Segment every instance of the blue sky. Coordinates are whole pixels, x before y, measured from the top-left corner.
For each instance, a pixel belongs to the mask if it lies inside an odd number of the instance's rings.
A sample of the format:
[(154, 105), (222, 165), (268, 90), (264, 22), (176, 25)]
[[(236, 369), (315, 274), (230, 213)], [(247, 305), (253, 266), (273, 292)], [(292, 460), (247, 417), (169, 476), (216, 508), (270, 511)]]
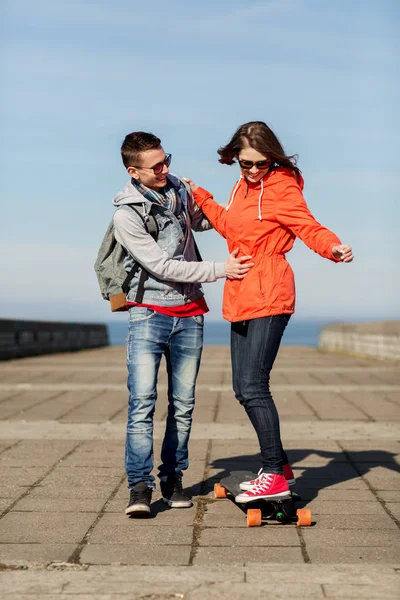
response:
[[(143, 128), (161, 137), (165, 150), (173, 154), (172, 170), (211, 190), (220, 202), (224, 204), (239, 172), (217, 162), (216, 148), (226, 143), (237, 126), (249, 120), (264, 120), (274, 129), (288, 153), (297, 153), (305, 181), (305, 197), (315, 217), (353, 247), (357, 259), (350, 265), (335, 265), (315, 255), (298, 240), (288, 257), (296, 274), (298, 318), (317, 318), (329, 321), (400, 318), (399, 249), (399, 172), (398, 168), (399, 110), (399, 4), (394, 0), (337, 0), (221, 1), (186, 2), (87, 1), (7, 0), (1, 3), (1, 80), (3, 92), (0, 102), (2, 132), (0, 194), (2, 204), (0, 277), (2, 282), (0, 317), (100, 321), (124, 318), (110, 315), (108, 304), (100, 298), (93, 267), (97, 249), (112, 213), (111, 198), (128, 180), (119, 157), (120, 144), (127, 132)], [(204, 259), (225, 260), (225, 243), (214, 231), (196, 236)], [(220, 319), (222, 282), (204, 286), (211, 309), (210, 319)]]

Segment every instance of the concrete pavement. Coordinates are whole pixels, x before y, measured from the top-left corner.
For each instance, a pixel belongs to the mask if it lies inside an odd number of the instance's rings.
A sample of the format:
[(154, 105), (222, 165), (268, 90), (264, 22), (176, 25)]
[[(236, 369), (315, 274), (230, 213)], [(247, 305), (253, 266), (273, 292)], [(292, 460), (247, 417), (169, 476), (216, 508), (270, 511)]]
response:
[[(214, 500), (213, 484), (232, 470), (258, 471), (260, 461), (255, 435), (240, 404), (233, 397), (230, 381), (229, 348), (206, 346), (198, 383), (197, 400), (190, 449), (190, 466), (183, 483), (195, 501), (193, 509), (169, 510), (155, 492), (152, 519), (129, 519), (123, 514), (128, 496), (123, 466), (124, 436), (127, 397), (124, 349), (120, 347), (0, 362), (0, 598), (120, 599), (221, 598), (398, 598), (400, 570), (400, 374), (399, 363), (327, 354), (312, 348), (282, 347), (272, 375), (272, 389), (281, 416), (282, 436), (297, 479), (297, 489), (313, 513), (314, 526), (307, 528), (269, 523), (261, 528), (247, 528), (243, 513), (228, 500)], [(166, 375), (161, 370), (155, 432), (155, 462), (157, 466), (166, 410)]]

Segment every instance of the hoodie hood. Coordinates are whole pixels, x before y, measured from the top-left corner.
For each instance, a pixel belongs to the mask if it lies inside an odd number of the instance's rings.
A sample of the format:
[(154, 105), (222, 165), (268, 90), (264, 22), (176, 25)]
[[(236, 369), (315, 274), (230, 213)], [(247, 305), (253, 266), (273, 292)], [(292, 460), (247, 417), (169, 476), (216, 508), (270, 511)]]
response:
[(150, 201), (145, 198), (136, 188), (133, 184), (129, 181), (125, 186), (122, 191), (118, 192), (113, 199), (113, 206), (117, 207), (128, 204), (136, 204), (151, 205)]
[[(296, 175), (295, 172), (288, 168), (280, 167), (265, 175), (259, 182), (258, 211), (258, 217), (261, 222), (262, 220), (262, 200), (265, 187), (272, 186), (278, 184), (285, 180), (287, 180), (288, 176), (294, 179), (302, 191), (304, 187), (304, 180), (301, 174)], [(226, 211), (228, 211), (234, 201), (235, 195), (242, 181), (248, 187), (248, 182), (242, 174), (241, 177), (233, 189), (230, 199), (226, 207)], [(254, 189), (258, 190), (258, 185), (254, 185)]]
[[(129, 181), (125, 186), (122, 191), (118, 192), (114, 197), (112, 201), (114, 206), (117, 207), (128, 204), (141, 204), (145, 206), (149, 209), (151, 204), (151, 201), (145, 198), (135, 186)], [(180, 184), (179, 178), (174, 175), (170, 173), (167, 176), (167, 181), (175, 187), (178, 188)]]

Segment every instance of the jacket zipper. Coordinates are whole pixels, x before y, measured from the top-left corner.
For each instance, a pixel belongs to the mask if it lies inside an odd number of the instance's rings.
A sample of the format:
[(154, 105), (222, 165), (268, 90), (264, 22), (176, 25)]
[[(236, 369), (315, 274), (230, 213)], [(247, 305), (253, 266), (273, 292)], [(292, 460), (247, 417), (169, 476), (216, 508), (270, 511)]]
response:
[(262, 286), (261, 273), (257, 274), (259, 275), (259, 281), (261, 296), (263, 300), (265, 299), (264, 296), (263, 288)]

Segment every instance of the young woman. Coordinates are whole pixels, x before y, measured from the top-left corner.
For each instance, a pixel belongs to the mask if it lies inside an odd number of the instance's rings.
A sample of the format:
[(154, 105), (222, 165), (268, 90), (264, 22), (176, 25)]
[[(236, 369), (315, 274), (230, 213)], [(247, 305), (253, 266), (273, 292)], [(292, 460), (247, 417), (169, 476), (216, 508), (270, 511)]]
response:
[(221, 164), (231, 165), (238, 161), (242, 173), (232, 192), (228, 204), (224, 207), (215, 202), (211, 193), (189, 181), (196, 202), (213, 226), (227, 241), (229, 250), (239, 247), (239, 255), (251, 255), (255, 264), (243, 280), (227, 280), (224, 288), (223, 315), (231, 324), (231, 352), (233, 387), (236, 397), (244, 407), (258, 436), (262, 460), (262, 467), (256, 479), (241, 483), (242, 492), (236, 499), (243, 503), (259, 498), (277, 498), (289, 495), (289, 484), (294, 483), (294, 477), (281, 443), (279, 418), (269, 387), (270, 374), (286, 326), (295, 307), (295, 289), (293, 272), (286, 259), (286, 253), (291, 250), (296, 237), (323, 257), (335, 262), (351, 262), (353, 258), (351, 246), (342, 244), (336, 235), (318, 223), (310, 212), (302, 195), (303, 179), (294, 156), (287, 156), (273, 131), (263, 122), (248, 122), (239, 127), (228, 144), (218, 150)]

